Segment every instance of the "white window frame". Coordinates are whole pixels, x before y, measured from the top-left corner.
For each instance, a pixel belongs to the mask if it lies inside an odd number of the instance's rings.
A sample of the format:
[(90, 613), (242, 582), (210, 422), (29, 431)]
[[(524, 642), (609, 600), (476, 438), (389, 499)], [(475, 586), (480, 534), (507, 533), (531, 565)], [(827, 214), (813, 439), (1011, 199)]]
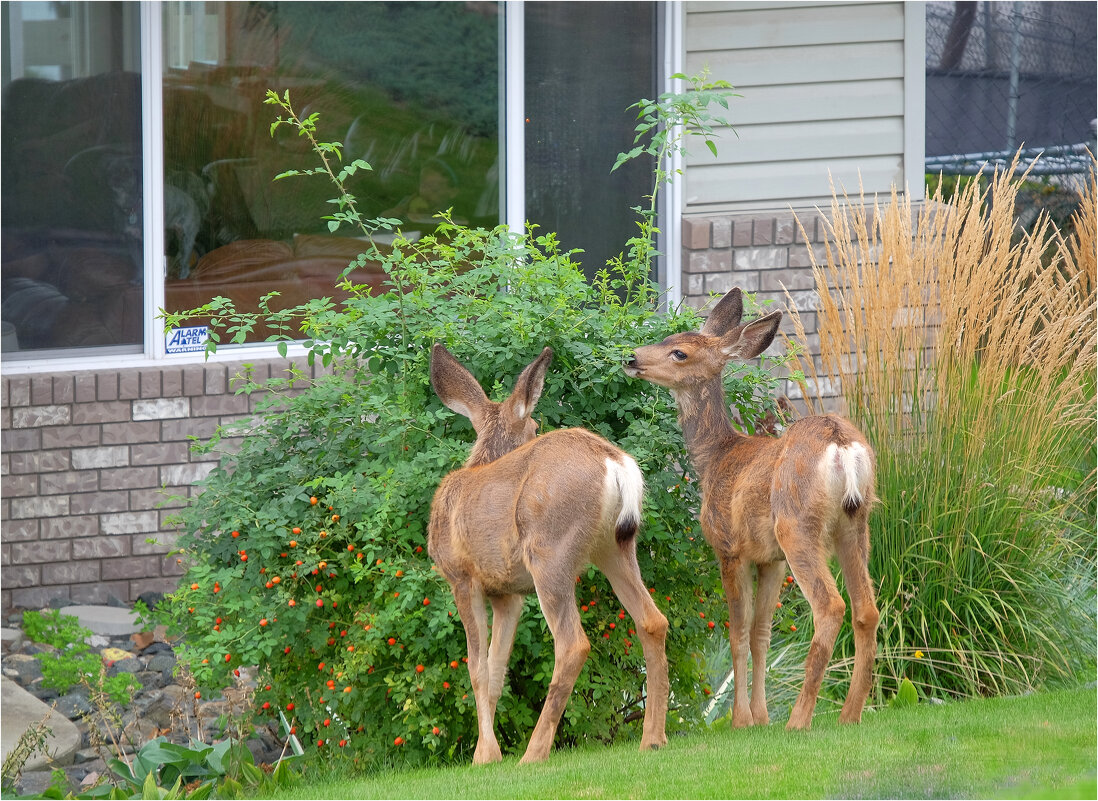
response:
[[(162, 3), (158, 0), (141, 0), (141, 31), (144, 257), (146, 265), (160, 265), (145, 274), (143, 343), (140, 351), (120, 352), (122, 347), (70, 349), (55, 354), (3, 360), (3, 375), (55, 372), (90, 372), (122, 369), (179, 366), (207, 362), (203, 353), (167, 354), (161, 322), (155, 317), (164, 302), (165, 277), (164, 262), (163, 129), (163, 76)], [(502, 221), (518, 233), (525, 229), (525, 170), (508, 168), (525, 162), (524, 56), (524, 0), (501, 0), (502, 72), (501, 145), (504, 165), (501, 197)], [(675, 307), (681, 300), (681, 219), (683, 207), (681, 160), (676, 154), (669, 167), (674, 178), (670, 185), (661, 189), (660, 218), (663, 222), (657, 246), (662, 254), (657, 270), (659, 286), (667, 292), (667, 303)], [(667, 77), (682, 70), (683, 57), (684, 7), (679, 0), (659, 4), (663, 14), (660, 24), (663, 91), (681, 90)], [(240, 345), (222, 345), (207, 361), (222, 362), (281, 358), (274, 343), (252, 343)], [(287, 358), (299, 358), (308, 353), (300, 342), (287, 343)]]

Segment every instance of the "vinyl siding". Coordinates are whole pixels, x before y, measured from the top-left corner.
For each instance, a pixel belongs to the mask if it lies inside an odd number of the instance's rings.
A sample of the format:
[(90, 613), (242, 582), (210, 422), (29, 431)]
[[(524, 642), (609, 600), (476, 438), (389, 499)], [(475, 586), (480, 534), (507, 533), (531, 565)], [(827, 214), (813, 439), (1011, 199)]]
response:
[(692, 139), (686, 158), (684, 210), (687, 214), (755, 208), (807, 207), (829, 202), (832, 178), (838, 188), (854, 193), (861, 184), (867, 195), (890, 192), (893, 184), (903, 189), (905, 178), (905, 145), (916, 121), (920, 136), (922, 121), (905, 120), (905, 96), (913, 76), (904, 74), (915, 61), (905, 47), (922, 47), (921, 39), (904, 44), (912, 22), (904, 14), (923, 14), (921, 5), (898, 2), (815, 3), (797, 2), (689, 2), (685, 4), (686, 73), (693, 75), (708, 67), (710, 78), (730, 81), (742, 97), (732, 99), (727, 115), (736, 130), (721, 129), (716, 160), (700, 139)]

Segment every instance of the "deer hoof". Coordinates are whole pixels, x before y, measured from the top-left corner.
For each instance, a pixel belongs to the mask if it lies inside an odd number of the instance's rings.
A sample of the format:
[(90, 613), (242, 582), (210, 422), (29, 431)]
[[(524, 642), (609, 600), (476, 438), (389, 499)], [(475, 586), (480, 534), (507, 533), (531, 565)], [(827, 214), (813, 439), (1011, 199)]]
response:
[(478, 744), (474, 753), (473, 762), (474, 765), (490, 764), (502, 761), (502, 753), (497, 743), (493, 743), (489, 745), (485, 744), (481, 740)]

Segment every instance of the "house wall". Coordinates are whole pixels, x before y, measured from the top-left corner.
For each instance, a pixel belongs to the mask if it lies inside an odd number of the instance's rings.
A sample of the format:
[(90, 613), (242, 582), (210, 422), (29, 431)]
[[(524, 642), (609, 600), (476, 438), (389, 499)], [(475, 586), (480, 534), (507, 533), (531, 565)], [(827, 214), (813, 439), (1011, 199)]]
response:
[[(816, 326), (817, 299), (811, 261), (825, 262), (826, 218), (834, 192), (856, 198), (888, 197), (894, 187), (918, 201), (923, 198), (925, 94), (925, 4), (917, 2), (794, 2), (689, 2), (685, 4), (685, 72), (692, 76), (707, 68), (710, 78), (728, 80), (741, 96), (731, 99), (728, 110), (712, 108), (730, 121), (734, 129), (717, 128), (715, 158), (699, 136), (693, 139), (686, 158), (682, 211), (681, 295), (687, 304), (702, 308), (735, 285), (782, 309), (795, 304), (805, 325), (807, 353), (818, 361), (819, 341)], [(841, 409), (838, 385), (811, 388), (827, 409)], [(784, 393), (795, 402), (803, 396), (798, 386), (786, 380)], [(787, 317), (782, 331), (793, 333)]]
[[(921, 3), (688, 2), (685, 23), (685, 74), (694, 75), (707, 68), (711, 79), (728, 80), (742, 97), (733, 98), (725, 115), (735, 130), (720, 129), (716, 138), (718, 152), (715, 159), (700, 138), (693, 138), (686, 160), (684, 203), (687, 214), (762, 208), (780, 209), (826, 205), (831, 195), (831, 180), (855, 194), (861, 184), (867, 193), (888, 192), (894, 183), (903, 190), (910, 166), (921, 176), (924, 9)], [(911, 188), (922, 197), (921, 184)]]
[[(244, 363), (218, 363), (3, 377), (0, 413), (0, 471), (3, 489), (0, 512), (2, 530), (0, 600), (3, 609), (40, 607), (48, 604), (130, 602), (144, 592), (173, 590), (182, 569), (170, 553), (177, 531), (165, 521), (181, 503), (170, 498), (194, 494), (193, 484), (213, 469), (217, 456), (190, 453), (191, 438), (208, 439), (218, 426), (249, 415), (260, 395), (235, 394)], [(287, 361), (249, 361), (257, 381), (285, 370)]]

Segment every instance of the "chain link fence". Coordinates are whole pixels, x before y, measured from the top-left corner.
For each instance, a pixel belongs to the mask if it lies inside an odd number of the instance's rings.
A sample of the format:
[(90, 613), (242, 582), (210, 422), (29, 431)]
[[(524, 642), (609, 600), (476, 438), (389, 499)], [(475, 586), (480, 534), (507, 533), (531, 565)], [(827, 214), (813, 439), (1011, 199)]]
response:
[(1007, 165), (1021, 147), (1024, 169), (1036, 158), (1031, 175), (1059, 176), (1054, 182), (1065, 189), (1079, 187), (1093, 160), (1086, 150), (1094, 152), (1098, 61), (1098, 3), (1088, 2), (938, 2), (927, 2), (926, 33), (926, 165), (928, 173), (974, 174), (985, 166)]

